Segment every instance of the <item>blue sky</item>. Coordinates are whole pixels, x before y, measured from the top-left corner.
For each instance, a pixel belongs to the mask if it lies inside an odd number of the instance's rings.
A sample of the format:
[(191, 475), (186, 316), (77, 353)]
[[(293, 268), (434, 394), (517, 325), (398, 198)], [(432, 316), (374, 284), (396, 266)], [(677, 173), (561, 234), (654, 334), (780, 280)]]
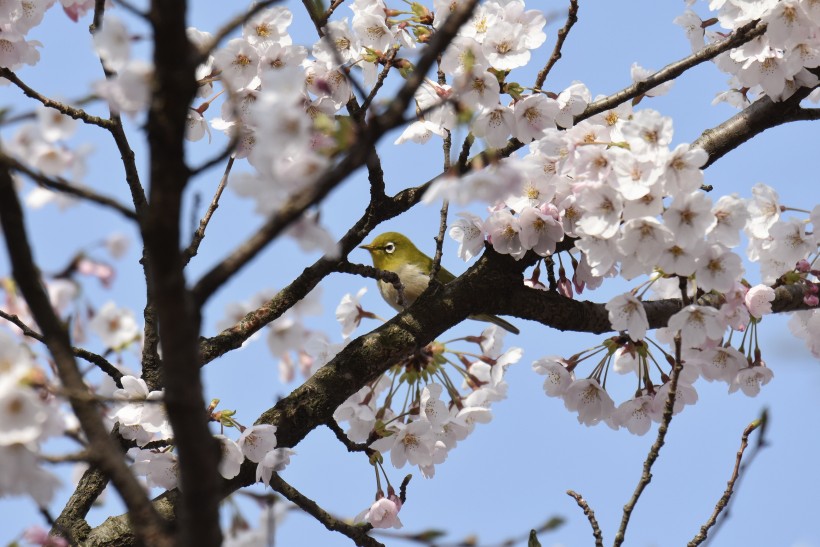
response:
[[(657, 428), (641, 438), (602, 426), (590, 428), (580, 425), (559, 400), (544, 397), (541, 378), (529, 370), (533, 359), (552, 354), (569, 355), (600, 341), (600, 337), (557, 332), (518, 319), (521, 336), (507, 336), (507, 344), (524, 348), (524, 358), (508, 370), (509, 399), (493, 406), (494, 418), (454, 449), (431, 481), (422, 478), (418, 470), (388, 468), (394, 482), (413, 472), (408, 501), (400, 514), (406, 530), (446, 529), (452, 541), (476, 533), (482, 545), (521, 535), (555, 514), (567, 519), (565, 526), (541, 537), (542, 545), (589, 545), (591, 536), (587, 520), (565, 492), (569, 488), (583, 494), (597, 514), (607, 543), (611, 542)], [(766, 407), (770, 410), (769, 443), (744, 476), (728, 519), (712, 545), (775, 545), (807, 547), (820, 545), (816, 511), (820, 497), (820, 478), (815, 463), (820, 444), (818, 424), (820, 369), (802, 343), (787, 332), (785, 317), (767, 317), (761, 326), (763, 355), (775, 376), (756, 399), (726, 392), (726, 385), (697, 382), (700, 401), (674, 418), (651, 483), (634, 513), (626, 541), (633, 546), (679, 545), (692, 538), (710, 514), (729, 477), (743, 428)], [(630, 84), (629, 67), (634, 62), (655, 70), (690, 53), (687, 39), (671, 20), (684, 11), (684, 2), (633, 1), (628, 4), (600, 1), (582, 2), (579, 19), (545, 88), (559, 92), (576, 79), (585, 83), (594, 95), (612, 93)], [(708, 168), (705, 181), (715, 187), (713, 199), (734, 191), (747, 198), (754, 183), (763, 182), (777, 189), (784, 205), (813, 206), (819, 195), (816, 165), (817, 127), (805, 122), (769, 130)], [(283, 477), (332, 513), (351, 517), (370, 504), (375, 488), (372, 471), (363, 455), (349, 454), (326, 429), (317, 429), (302, 442)], [(46, 95), (73, 99), (88, 92), (88, 82), (101, 76), (87, 33), (88, 17), (74, 25), (56, 7), (30, 36), (43, 42), (41, 64), (19, 71), (22, 79)], [(276, 365), (262, 339), (207, 366), (204, 373), (209, 397), (220, 397), (224, 408), (237, 408), (240, 422), (248, 423), (296, 385), (279, 383)], [(62, 269), (74, 250), (118, 229), (136, 237), (134, 229), (109, 212), (85, 204), (62, 213), (52, 207), (29, 213), (28, 222), (41, 268), (46, 272)], [(716, 93), (724, 89), (726, 76), (708, 63), (692, 70), (676, 82), (669, 95), (641, 103), (674, 118), (675, 144), (687, 142), (736, 113), (729, 106), (709, 104)], [(205, 311), (203, 331), (213, 334), (228, 302), (245, 300), (261, 290), (282, 287), (318, 256), (301, 252), (290, 241), (281, 241), (267, 249), (211, 300)], [(252, 203), (227, 192), (189, 272), (192, 282), (258, 226)], [(389, 193), (422, 182), (440, 171), (440, 155), (435, 146), (391, 145), (397, 134), (390, 134), (380, 146)], [(126, 202), (128, 195), (114, 147), (95, 129), (83, 129), (71, 143), (92, 142), (96, 149), (85, 183)], [(373, 281), (336, 274), (321, 284), (325, 314), (308, 322), (337, 341), (342, 338), (332, 312), (342, 295), (368, 285), (364, 306), (388, 318), (394, 312), (378, 298)], [(98, 308), (111, 297), (141, 313), (144, 292), (138, 251), (134, 248), (118, 265), (118, 277), (110, 293), (89, 282), (84, 296)], [(322, 220), (337, 237), (361, 214), (367, 194), (366, 176), (360, 170), (322, 206)], [(350, 540), (328, 531), (305, 515), (292, 514), (279, 530), (278, 545), (350, 545)], [(420, 245), (431, 242), (438, 225), (438, 206), (419, 206), (382, 227), (408, 234)], [(40, 522), (32, 501), (14, 498), (0, 500), (0, 545), (13, 539), (27, 524)], [(201, 1), (191, 7), (191, 24), (210, 31), (231, 14)], [(535, 67), (546, 61), (557, 29), (563, 24), (563, 3), (550, 1), (546, 11), (556, 14), (547, 28), (548, 42), (534, 56)], [(197, 191), (207, 203), (222, 171), (218, 167), (195, 180), (187, 198), (189, 210)], [(298, 2), (289, 2), (294, 12), (293, 41), (309, 45), (313, 31)], [(223, 140), (215, 134), (214, 145), (198, 143), (190, 147), (193, 163), (218, 151)], [(467, 268), (455, 255), (456, 244), (446, 241), (443, 264), (456, 274)], [(92, 526), (120, 511), (112, 495), (107, 506), (88, 515)], [(623, 283), (582, 296), (602, 303), (627, 287)], [(4, 88), (2, 105), (27, 108), (18, 89)], [(130, 125), (139, 162), (145, 163), (146, 152), (138, 124)], [(453, 333), (477, 334), (483, 326), (468, 322), (453, 329)], [(56, 512), (71, 489), (65, 487), (51, 508)], [(0, 254), (0, 277), (9, 274), (5, 253)], [(365, 251), (354, 251), (352, 261), (368, 262)], [(526, 86), (533, 74), (521, 70), (519, 80)], [(753, 284), (759, 279), (752, 265), (746, 275)]]

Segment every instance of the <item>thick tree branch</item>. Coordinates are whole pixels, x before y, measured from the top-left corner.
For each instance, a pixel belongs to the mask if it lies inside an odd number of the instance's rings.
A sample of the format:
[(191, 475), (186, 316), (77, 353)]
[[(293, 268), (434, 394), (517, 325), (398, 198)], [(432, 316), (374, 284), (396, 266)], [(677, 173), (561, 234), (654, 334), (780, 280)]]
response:
[(182, 197), (191, 173), (185, 162), (184, 138), (188, 109), (196, 91), (195, 69), (197, 53), (186, 37), (186, 2), (182, 0), (153, 0), (149, 16), (153, 25), (155, 49), (153, 54), (154, 70), (153, 93), (148, 115), (147, 128), (150, 157), (151, 188), (148, 209), (141, 225), (146, 252), (149, 257), (148, 271), (153, 290), (149, 295), (159, 323), (160, 346), (163, 354), (161, 379), (165, 390), (165, 408), (174, 433), (176, 451), (179, 457), (180, 505), (177, 512), (178, 545), (220, 546), (222, 537), (218, 511), (220, 478), (217, 471), (219, 449), (210, 431), (199, 366), (198, 336), (201, 319), (186, 287), (183, 256), (179, 247)]
[(61, 382), (69, 394), (68, 399), (89, 441), (90, 448), (97, 458), (97, 464), (109, 476), (125, 502), (137, 535), (144, 543), (158, 546), (167, 544), (164, 524), (150, 503), (142, 487), (126, 465), (123, 452), (105, 428), (97, 405), (78, 394), (87, 393), (88, 389), (75, 361), (68, 334), (53, 310), (40, 278), (39, 272), (35, 265), (24, 226), (22, 210), (9, 171), (0, 168), (0, 217), (14, 277), (34, 316), (43, 333), (44, 341), (53, 357)]
[(709, 158), (703, 168), (704, 169), (729, 152), (755, 136), (770, 128), (790, 122), (802, 119), (800, 115), (804, 112), (800, 107), (800, 102), (811, 93), (812, 88), (801, 88), (787, 100), (779, 102), (774, 102), (767, 96), (763, 96), (748, 107), (731, 118), (714, 128), (704, 131), (702, 135), (692, 143), (692, 147), (701, 147), (709, 153)]
[[(553, 328), (597, 333), (612, 332), (604, 304), (571, 300), (552, 293), (523, 287), (521, 272), (525, 262), (489, 251), (466, 272), (451, 283), (424, 293), (414, 304), (375, 330), (352, 341), (328, 364), (261, 416), (257, 423), (276, 424), (279, 447), (293, 447), (315, 428), (330, 421), (336, 408), (366, 383), (376, 378), (403, 356), (432, 341), (446, 330), (475, 313), (507, 314), (539, 321)], [(263, 307), (249, 314), (234, 327), (213, 338), (202, 340), (203, 363), (241, 345), (250, 335), (301, 298), (317, 283), (316, 276), (326, 268), (332, 268), (332, 261), (323, 258)], [(805, 309), (802, 287), (778, 287), (772, 309), (778, 312)], [(681, 303), (677, 299), (645, 303), (652, 329), (665, 325), (668, 318), (680, 309)], [(255, 465), (243, 465), (240, 475), (225, 484), (223, 496), (255, 481)], [(352, 229), (345, 238), (355, 239), (357, 233)]]

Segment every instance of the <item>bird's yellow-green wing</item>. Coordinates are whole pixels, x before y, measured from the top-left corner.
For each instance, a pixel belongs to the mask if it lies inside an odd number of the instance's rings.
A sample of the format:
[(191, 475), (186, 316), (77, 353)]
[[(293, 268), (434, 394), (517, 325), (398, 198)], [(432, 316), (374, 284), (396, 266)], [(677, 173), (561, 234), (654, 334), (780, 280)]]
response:
[[(485, 314), (470, 316), (471, 319), (492, 323), (514, 334), (519, 334), (520, 330), (508, 322), (496, 316)], [(455, 279), (454, 275), (444, 268), (442, 266), (437, 275), (437, 280), (443, 284), (448, 283)], [(432, 269), (432, 260), (430, 266)]]

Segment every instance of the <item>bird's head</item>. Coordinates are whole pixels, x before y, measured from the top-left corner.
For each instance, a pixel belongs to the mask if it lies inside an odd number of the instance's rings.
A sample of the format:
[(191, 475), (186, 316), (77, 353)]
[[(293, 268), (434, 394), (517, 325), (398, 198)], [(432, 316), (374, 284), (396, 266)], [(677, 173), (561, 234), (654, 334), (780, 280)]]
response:
[(378, 269), (397, 272), (400, 267), (409, 263), (423, 268), (427, 258), (406, 236), (396, 232), (387, 232), (377, 236), (370, 244), (359, 246), (370, 253), (374, 266)]

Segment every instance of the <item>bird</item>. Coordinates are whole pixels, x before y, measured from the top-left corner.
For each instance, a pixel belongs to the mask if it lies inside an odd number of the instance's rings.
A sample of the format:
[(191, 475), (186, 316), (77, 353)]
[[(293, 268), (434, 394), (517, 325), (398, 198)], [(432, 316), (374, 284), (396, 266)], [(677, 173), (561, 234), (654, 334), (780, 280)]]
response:
[[(417, 248), (410, 239), (398, 232), (387, 232), (379, 235), (370, 243), (359, 247), (369, 252), (375, 268), (396, 273), (403, 286), (405, 305), (410, 306), (428, 286), (433, 265), (433, 260)], [(391, 307), (398, 311), (404, 309), (399, 304), (399, 294), (393, 284), (382, 280), (378, 280), (379, 293)], [(499, 317), (487, 314), (470, 315), (470, 319), (492, 323), (514, 334), (520, 334), (519, 329)], [(456, 277), (444, 268), (440, 266), (436, 279), (443, 284), (449, 283)]]

